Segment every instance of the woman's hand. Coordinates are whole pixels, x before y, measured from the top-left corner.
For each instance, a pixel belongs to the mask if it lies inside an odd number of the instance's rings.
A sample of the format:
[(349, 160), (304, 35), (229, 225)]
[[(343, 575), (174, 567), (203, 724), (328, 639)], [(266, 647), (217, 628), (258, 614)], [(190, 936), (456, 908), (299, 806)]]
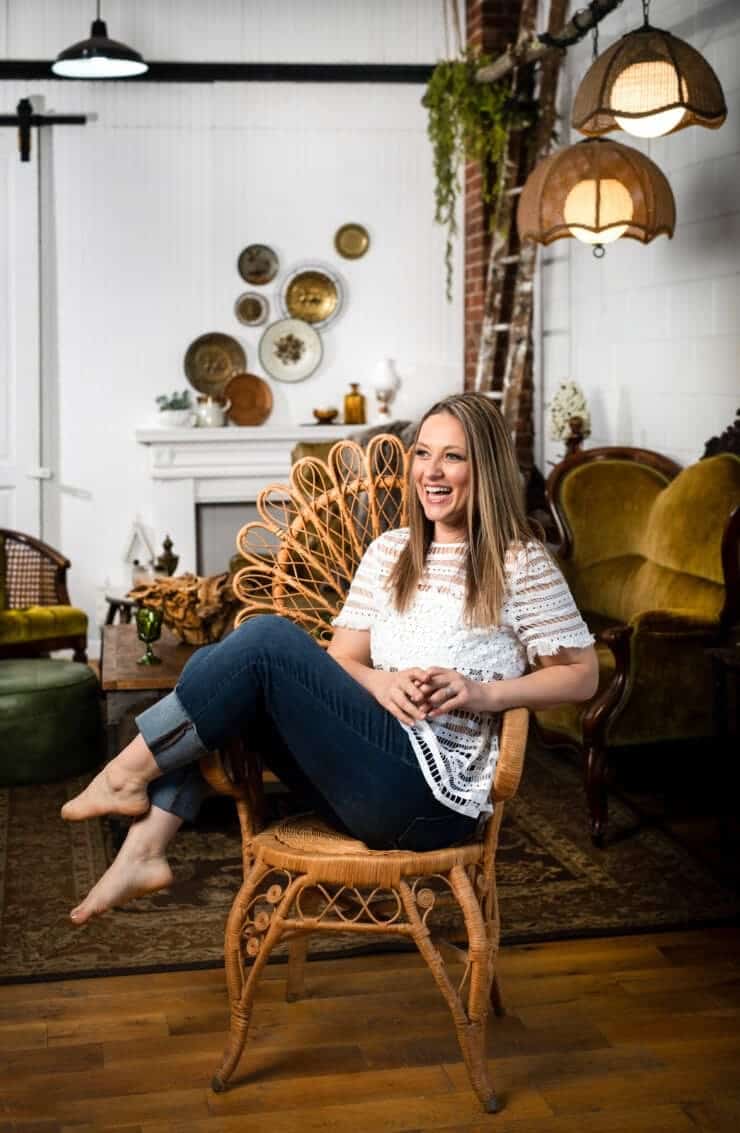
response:
[(491, 702), (491, 685), (485, 685), (464, 676), (455, 670), (432, 667), (426, 671), (428, 679), (420, 685), (420, 690), (429, 709), (427, 714), (431, 718), (456, 710), (478, 713), (495, 710), (495, 706)]
[(380, 704), (403, 724), (410, 725), (426, 717), (428, 705), (425, 704), (425, 698), (419, 687), (428, 681), (430, 671), (417, 668), (411, 668), (397, 672), (388, 672), (381, 670), (374, 670), (372, 677), (372, 682), (369, 686), (370, 690)]

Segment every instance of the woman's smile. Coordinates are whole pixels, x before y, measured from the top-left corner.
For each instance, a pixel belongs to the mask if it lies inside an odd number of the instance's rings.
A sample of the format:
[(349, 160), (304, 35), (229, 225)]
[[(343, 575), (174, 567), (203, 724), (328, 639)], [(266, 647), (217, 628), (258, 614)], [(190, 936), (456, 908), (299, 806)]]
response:
[(412, 475), (415, 487), (426, 517), (434, 524), (434, 540), (440, 542), (452, 542), (467, 538), (467, 505), (471, 480), (465, 435), (461, 424), (451, 414), (441, 413), (427, 418), (421, 429), (414, 452)]

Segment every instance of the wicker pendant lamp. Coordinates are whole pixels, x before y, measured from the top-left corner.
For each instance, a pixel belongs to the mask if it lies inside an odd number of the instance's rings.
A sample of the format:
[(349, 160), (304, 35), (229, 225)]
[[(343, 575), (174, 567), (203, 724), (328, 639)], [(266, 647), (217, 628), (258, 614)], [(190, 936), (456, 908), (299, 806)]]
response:
[(649, 24), (649, 0), (643, 0), (644, 25), (621, 38), (594, 61), (581, 82), (575, 97), (571, 120), (574, 128), (588, 136), (598, 136), (619, 128), (638, 137), (658, 137), (696, 124), (715, 129), (725, 122), (727, 109), (721, 85), (713, 69), (700, 53), (683, 40)]
[(647, 244), (660, 234), (672, 237), (675, 226), (675, 202), (669, 183), (657, 165), (639, 151), (608, 139), (587, 139), (545, 158), (535, 167), (524, 186), (518, 203), (517, 222), (520, 239), (530, 239), (546, 245), (557, 239), (572, 236), (593, 246), (596, 256), (603, 255), (603, 245), (626, 236)]

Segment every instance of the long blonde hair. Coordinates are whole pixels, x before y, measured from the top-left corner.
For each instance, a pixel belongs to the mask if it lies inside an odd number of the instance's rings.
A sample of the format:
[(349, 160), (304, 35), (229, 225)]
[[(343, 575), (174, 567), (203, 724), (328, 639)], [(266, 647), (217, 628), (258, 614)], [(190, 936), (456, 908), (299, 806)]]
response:
[[(525, 515), (522, 484), (507, 426), (498, 408), (483, 394), (471, 392), (449, 396), (433, 405), (420, 420), (414, 439), (413, 453), (423, 424), (431, 416), (448, 413), (461, 424), (464, 432), (471, 477), (467, 505), (467, 536), (465, 618), (470, 625), (497, 625), (506, 590), (505, 559), (507, 550), (514, 545), (524, 545), (536, 536)], [(389, 582), (396, 608), (402, 612), (410, 605), (422, 576), (428, 551), (433, 539), (433, 524), (425, 515), (413, 481), (410, 461), (408, 492), (409, 538), (391, 572)]]

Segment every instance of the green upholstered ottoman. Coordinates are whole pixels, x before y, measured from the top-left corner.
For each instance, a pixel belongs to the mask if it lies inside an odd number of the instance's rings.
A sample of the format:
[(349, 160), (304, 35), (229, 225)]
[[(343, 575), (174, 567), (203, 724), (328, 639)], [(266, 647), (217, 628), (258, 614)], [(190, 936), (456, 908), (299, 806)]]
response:
[(103, 761), (103, 740), (100, 692), (96, 676), (87, 665), (64, 660), (36, 659), (0, 660), (0, 786), (48, 782), (79, 774)]

